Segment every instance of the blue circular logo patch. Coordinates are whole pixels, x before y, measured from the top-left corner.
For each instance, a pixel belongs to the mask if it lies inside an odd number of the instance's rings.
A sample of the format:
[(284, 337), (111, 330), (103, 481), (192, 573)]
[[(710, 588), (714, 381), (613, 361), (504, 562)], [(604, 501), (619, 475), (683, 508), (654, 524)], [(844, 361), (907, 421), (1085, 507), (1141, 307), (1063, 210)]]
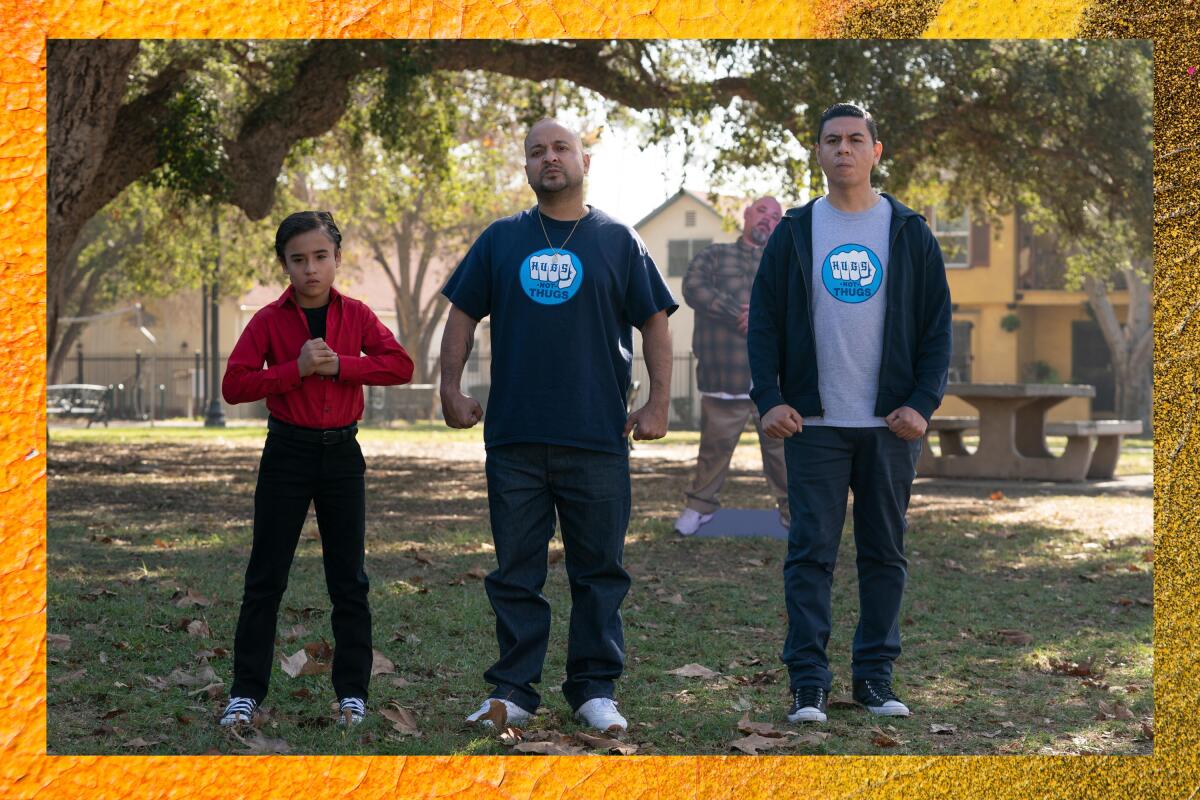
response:
[(870, 300), (878, 291), (883, 281), (883, 269), (881, 263), (875, 253), (867, 247), (857, 244), (845, 244), (834, 249), (826, 256), (822, 268), (822, 279), (825, 287), (832, 296), (842, 302), (858, 304)]
[(523, 289), (531, 300), (544, 305), (556, 305), (567, 301), (575, 295), (583, 281), (582, 263), (576, 254), (568, 250), (541, 249), (528, 256), (521, 265), (520, 274), (520, 282)]

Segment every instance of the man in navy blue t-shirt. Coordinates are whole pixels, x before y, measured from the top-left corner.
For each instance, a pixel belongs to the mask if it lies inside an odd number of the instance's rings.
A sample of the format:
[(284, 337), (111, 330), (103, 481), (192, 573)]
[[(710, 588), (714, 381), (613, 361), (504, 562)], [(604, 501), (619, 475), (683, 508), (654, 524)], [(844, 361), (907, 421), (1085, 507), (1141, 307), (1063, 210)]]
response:
[[(633, 230), (583, 202), (583, 182), (591, 162), (577, 134), (548, 118), (533, 125), (524, 142), (526, 175), (538, 201), (535, 207), (491, 224), (473, 245), (442, 291), (452, 303), (441, 346), (441, 403), (448, 426), (470, 428), (485, 416), (479, 403), (461, 391), (461, 377), (478, 320), (491, 315), (492, 363), (488, 410), (484, 426), (490, 518), (499, 566), (484, 581), (496, 618), (500, 658), (483, 676), (495, 689), (467, 722), (491, 724), (502, 714), (510, 725), (527, 721), (541, 702), (533, 684), (539, 683), (550, 630), (550, 608), (541, 591), (546, 579), (548, 547), (558, 517), (573, 600), (563, 694), (578, 717), (592, 727), (614, 733), (628, 728), (613, 699), (614, 683), (623, 670), (624, 652), (620, 607), (631, 582), (622, 565), (623, 542), (631, 510), (627, 438), (656, 439), (666, 434), (671, 358), (667, 316), (678, 307), (642, 241)], [(647, 404), (627, 415), (626, 398), (631, 379), (633, 326), (640, 328), (651, 387)]]

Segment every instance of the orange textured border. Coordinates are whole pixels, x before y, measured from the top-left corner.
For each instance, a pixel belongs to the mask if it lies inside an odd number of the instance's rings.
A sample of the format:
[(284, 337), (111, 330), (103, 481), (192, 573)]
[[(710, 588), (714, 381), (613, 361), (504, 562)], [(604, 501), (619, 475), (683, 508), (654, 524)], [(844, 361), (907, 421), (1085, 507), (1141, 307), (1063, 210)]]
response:
[[(7, 797), (294, 797), (354, 790), (357, 797), (551, 798), (834, 797), (1194, 797), (1200, 784), (1196, 717), (1196, 539), (1193, 532), (1200, 484), (1193, 427), (1200, 335), (1183, 324), (1200, 286), (1189, 258), (1167, 258), (1187, 246), (1184, 222), (1168, 220), (1158, 227), (1157, 267), (1156, 620), (1156, 744), (1154, 757), (678, 757), (620, 758), (452, 757), (259, 757), (46, 757), (45, 752), (45, 219), (46, 37), (715, 37), (789, 37), (818, 35), (869, 5), (877, 13), (925, 8), (920, 30), (931, 36), (1073, 36), (1095, 0), (806, 0), (790, 3), (744, 0), (618, 0), (610, 5), (589, 0), (292, 0), (0, 0), (0, 205), (5, 221), (0, 319), (6, 333), (7, 367), (0, 376), (2, 489), (0, 493), (0, 676), (4, 677), (0, 719), (0, 791)], [(1200, 83), (1186, 84), (1186, 67), (1200, 63), (1200, 46), (1191, 27), (1178, 27), (1156, 42), (1156, 91), (1172, 98), (1170, 112), (1186, 131), (1200, 121)], [(1165, 0), (1139, 4), (1135, 11), (1157, 9)]]

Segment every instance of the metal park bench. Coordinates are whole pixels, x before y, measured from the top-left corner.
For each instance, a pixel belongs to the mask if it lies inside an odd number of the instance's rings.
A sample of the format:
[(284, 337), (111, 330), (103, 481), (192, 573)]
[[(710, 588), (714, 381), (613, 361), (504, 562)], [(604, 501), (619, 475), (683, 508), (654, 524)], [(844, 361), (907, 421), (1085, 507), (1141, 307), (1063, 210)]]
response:
[(103, 422), (106, 428), (108, 424), (109, 398), (110, 388), (102, 385), (80, 384), (47, 385), (47, 415), (59, 417), (79, 417), (86, 418), (88, 428), (95, 422)]

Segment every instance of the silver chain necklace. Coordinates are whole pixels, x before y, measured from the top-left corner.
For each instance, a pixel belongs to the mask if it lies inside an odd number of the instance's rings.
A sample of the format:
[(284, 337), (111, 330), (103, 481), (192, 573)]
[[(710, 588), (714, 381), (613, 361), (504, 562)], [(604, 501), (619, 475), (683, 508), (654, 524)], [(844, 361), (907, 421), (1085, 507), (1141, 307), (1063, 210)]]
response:
[(560, 256), (562, 251), (566, 246), (582, 219), (587, 213), (587, 208), (585, 205), (583, 213), (577, 219), (574, 225), (565, 240), (559, 248), (554, 247), (547, 232), (542, 218), (543, 216), (539, 206), (537, 207), (539, 223), (548, 246), (552, 250), (556, 256)]

